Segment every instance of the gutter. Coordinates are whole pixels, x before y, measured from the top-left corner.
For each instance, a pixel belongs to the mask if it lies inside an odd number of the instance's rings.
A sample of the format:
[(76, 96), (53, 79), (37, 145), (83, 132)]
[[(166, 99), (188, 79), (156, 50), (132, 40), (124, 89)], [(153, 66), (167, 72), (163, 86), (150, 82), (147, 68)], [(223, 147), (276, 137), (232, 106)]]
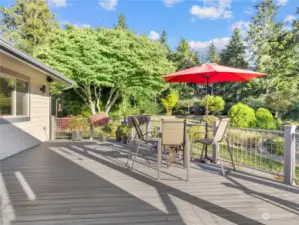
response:
[(35, 59), (27, 54), (21, 51), (12, 45), (0, 38), (0, 52), (8, 53), (10, 55), (34, 67), (44, 72), (50, 76), (51, 77), (59, 81), (63, 81), (65, 83), (69, 86), (73, 87), (76, 83), (63, 75), (54, 70), (40, 62)]

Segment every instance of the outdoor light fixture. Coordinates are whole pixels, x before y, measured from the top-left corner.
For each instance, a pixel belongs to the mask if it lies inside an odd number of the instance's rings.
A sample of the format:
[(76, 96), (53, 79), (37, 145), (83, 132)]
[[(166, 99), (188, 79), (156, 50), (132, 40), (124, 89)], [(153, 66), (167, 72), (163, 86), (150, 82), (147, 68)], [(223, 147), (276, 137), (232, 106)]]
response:
[(46, 85), (42, 85), (42, 88), (41, 86), (40, 90), (43, 94), (46, 93)]

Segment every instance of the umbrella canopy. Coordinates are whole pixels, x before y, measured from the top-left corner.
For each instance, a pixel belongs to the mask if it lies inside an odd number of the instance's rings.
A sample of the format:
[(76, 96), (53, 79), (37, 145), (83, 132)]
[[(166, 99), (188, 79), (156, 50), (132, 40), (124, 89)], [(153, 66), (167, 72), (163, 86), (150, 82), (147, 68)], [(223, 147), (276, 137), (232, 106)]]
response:
[(229, 67), (219, 65), (217, 64), (211, 63), (209, 64), (205, 64), (195, 67), (173, 73), (168, 75), (162, 76), (165, 81), (175, 83), (184, 82), (186, 83), (209, 84), (221, 82), (246, 82), (254, 78), (267, 75), (266, 73), (261, 73), (245, 70)]

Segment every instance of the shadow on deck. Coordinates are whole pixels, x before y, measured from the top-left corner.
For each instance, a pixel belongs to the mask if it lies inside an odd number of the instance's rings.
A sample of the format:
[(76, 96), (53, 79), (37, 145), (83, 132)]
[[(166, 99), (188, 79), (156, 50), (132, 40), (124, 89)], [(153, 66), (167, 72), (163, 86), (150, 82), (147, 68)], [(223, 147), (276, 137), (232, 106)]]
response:
[[(184, 181), (185, 171), (176, 166), (167, 169), (163, 166), (160, 183), (156, 179), (156, 171), (155, 158), (145, 151), (138, 159), (133, 171), (128, 170), (125, 164), (129, 146), (124, 146), (117, 143), (108, 143), (86, 142), (82, 143), (70, 142), (48, 142), (30, 150), (18, 154), (0, 162), (1, 173), (4, 181), (1, 190), (1, 212), (3, 224), (46, 224), (57, 224), (61, 225), (70, 224), (158, 224), (258, 224), (296, 224), (299, 220), (299, 189), (287, 186), (279, 182), (238, 171), (230, 173), (227, 177), (221, 176), (218, 166), (192, 163), (190, 182)], [(26, 193), (16, 178), (15, 172), (21, 172), (37, 198), (32, 201), (28, 200)]]

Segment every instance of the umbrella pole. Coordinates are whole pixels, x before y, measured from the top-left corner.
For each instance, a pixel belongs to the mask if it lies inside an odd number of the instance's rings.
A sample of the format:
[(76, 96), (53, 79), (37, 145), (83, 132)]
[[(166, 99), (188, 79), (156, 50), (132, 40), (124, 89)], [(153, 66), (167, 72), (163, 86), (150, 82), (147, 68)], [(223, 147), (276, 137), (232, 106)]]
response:
[[(208, 136), (208, 91), (209, 93), (208, 88), (209, 82), (208, 77), (208, 73), (206, 76), (206, 120), (205, 133), (206, 131), (205, 137), (207, 140)], [(207, 153), (207, 146), (205, 149), (205, 158), (208, 158)]]

